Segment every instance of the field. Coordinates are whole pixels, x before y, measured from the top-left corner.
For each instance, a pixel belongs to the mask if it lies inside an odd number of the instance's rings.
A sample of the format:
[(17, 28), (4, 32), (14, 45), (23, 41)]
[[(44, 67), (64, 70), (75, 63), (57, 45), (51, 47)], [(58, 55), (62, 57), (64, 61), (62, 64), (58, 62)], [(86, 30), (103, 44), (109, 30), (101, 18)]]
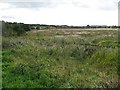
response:
[(2, 37), (3, 41), (2, 42), (3, 49), (2, 54), (2, 69), (3, 83), (2, 81), (3, 88), (45, 88), (49, 87), (62, 88), (102, 88), (113, 87), (113, 88), (118, 86), (118, 54), (118, 49), (120, 45), (118, 41), (118, 30), (116, 29), (105, 29), (101, 30), (101, 29), (92, 30), (86, 29), (87, 30), (81, 29), (50, 29), (48, 30), (41, 30), (35, 31), (35, 30), (27, 32), (25, 35), (18, 36), (14, 36)]

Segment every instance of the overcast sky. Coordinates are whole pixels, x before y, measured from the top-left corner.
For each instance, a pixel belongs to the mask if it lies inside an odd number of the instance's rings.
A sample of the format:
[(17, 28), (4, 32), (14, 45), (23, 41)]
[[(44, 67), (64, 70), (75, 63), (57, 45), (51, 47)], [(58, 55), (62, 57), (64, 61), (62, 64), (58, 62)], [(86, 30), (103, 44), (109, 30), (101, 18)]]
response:
[(20, 0), (0, 0), (0, 20), (15, 22), (20, 22), (32, 24), (43, 24), (66, 25), (75, 25), (79, 26), (86, 25), (118, 25), (118, 1), (120, 0)]

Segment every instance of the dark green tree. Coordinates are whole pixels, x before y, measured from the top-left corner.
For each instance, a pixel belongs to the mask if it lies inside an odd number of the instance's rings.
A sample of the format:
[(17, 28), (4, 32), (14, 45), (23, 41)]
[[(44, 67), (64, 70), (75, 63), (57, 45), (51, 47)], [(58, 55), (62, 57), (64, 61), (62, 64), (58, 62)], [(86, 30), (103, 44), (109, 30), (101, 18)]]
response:
[(35, 28), (38, 30), (41, 28), (38, 26)]
[(20, 35), (25, 33), (25, 31), (23, 27), (23, 24), (21, 24), (17, 23), (19, 24), (14, 24), (13, 30), (15, 31), (18, 36), (20, 36)]

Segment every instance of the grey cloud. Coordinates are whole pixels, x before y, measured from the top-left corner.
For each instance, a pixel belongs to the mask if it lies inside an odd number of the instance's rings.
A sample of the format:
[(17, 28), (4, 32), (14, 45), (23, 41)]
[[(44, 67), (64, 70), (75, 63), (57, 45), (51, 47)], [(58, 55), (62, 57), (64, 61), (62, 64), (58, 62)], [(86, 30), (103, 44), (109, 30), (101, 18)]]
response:
[[(94, 6), (94, 4), (91, 5), (91, 4), (88, 3), (85, 3), (86, 2), (74, 1), (72, 3), (75, 7), (81, 7), (81, 8), (93, 8), (98, 10), (107, 10), (108, 12), (109, 10), (116, 10), (118, 8), (118, 0), (111, 0), (111, 1), (110, 0), (98, 0), (99, 3), (98, 6), (96, 7), (96, 5)], [(93, 3), (94, 3), (94, 2)]]
[(87, 3), (77, 0), (73, 1), (75, 0), (39, 0), (39, 2), (10, 2), (8, 3), (12, 6), (9, 8), (28, 8), (32, 9), (45, 8), (50, 8), (55, 7), (61, 4), (67, 4), (65, 5), (71, 4), (76, 7), (84, 8), (88, 8), (95, 7), (93, 8), (100, 10), (98, 9), (103, 10), (113, 10), (114, 8), (114, 11), (117, 7), (117, 3), (119, 3), (117, 1), (119, 0), (113, 0), (109, 1), (109, 0), (104, 1), (102, 0), (97, 0), (100, 2), (100, 6), (96, 7), (92, 6), (88, 3)]
[(9, 3), (12, 7), (9, 8), (30, 8), (30, 9), (34, 8), (32, 9), (37, 8), (46, 8), (57, 7), (57, 6), (62, 4), (69, 5), (70, 4), (77, 7), (88, 8), (89, 8), (89, 6), (83, 3), (78, 2), (80, 1), (68, 0), (41, 0), (38, 2), (9, 2)]
[(118, 8), (114, 6), (102, 6), (96, 9), (100, 10), (104, 10), (107, 11), (116, 10)]
[(12, 3), (8, 3), (12, 5), (12, 7), (19, 8), (35, 8), (46, 7), (50, 6), (50, 2), (10, 2)]
[[(113, 10), (117, 10), (118, 8), (118, 0), (110, 0), (112, 1), (101, 2), (101, 3), (100, 7), (97, 9), (104, 10), (108, 10), (106, 11)], [(104, 4), (103, 6), (102, 4), (103, 2)]]

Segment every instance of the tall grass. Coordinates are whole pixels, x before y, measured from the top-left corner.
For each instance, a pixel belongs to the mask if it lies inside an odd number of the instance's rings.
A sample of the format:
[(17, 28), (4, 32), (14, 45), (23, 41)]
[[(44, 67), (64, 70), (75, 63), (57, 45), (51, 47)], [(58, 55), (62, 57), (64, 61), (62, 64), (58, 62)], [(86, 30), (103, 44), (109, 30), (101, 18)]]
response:
[[(99, 88), (102, 87), (117, 87), (118, 83), (117, 67), (118, 53), (119, 44), (114, 42), (117, 42), (117, 31), (95, 31), (91, 31), (91, 34), (82, 34), (75, 36), (73, 36), (73, 34), (79, 31), (74, 31), (75, 30), (67, 31), (53, 30), (50, 30), (46, 31), (41, 31), (36, 33), (32, 32), (28, 32), (26, 35), (17, 37), (3, 37), (3, 53), (2, 51), (3, 59), (3, 64), (2, 62), (3, 70), (3, 87), (6, 88), (26, 88), (30, 87), (34, 88), (57, 87), (64, 87), (68, 88), (73, 87), (90, 88), (95, 87)], [(106, 35), (108, 36), (103, 37), (102, 34)], [(69, 33), (69, 35), (64, 33), (67, 32)], [(92, 45), (96, 45), (97, 46), (92, 46)]]

